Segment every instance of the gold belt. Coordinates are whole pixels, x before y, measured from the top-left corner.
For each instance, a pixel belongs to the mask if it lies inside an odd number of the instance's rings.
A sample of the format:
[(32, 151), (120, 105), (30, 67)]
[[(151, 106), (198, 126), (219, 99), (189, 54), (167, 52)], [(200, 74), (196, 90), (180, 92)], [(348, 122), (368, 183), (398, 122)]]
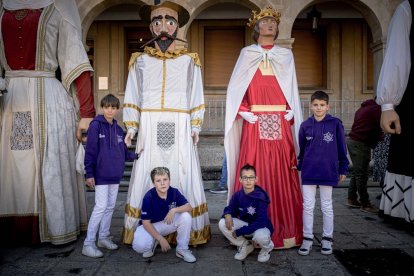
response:
[(286, 111), (286, 105), (251, 105), (250, 108), (251, 112), (264, 112)]

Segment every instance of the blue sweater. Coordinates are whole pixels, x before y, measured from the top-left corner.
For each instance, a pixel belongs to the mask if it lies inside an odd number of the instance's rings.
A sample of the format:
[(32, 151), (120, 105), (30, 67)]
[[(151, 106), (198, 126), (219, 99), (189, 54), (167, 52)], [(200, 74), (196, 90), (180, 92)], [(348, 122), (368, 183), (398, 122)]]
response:
[(117, 121), (113, 120), (113, 124), (109, 124), (103, 115), (97, 115), (90, 124), (87, 133), (87, 141), (85, 151), (85, 169), (87, 178), (95, 178), (95, 185), (112, 184), (119, 184), (123, 174), (125, 166), (125, 161), (132, 161), (136, 159), (137, 153), (129, 152), (125, 143), (124, 142), (124, 133), (121, 127), (117, 125)]
[(257, 230), (265, 227), (269, 229), (272, 235), (273, 232), (273, 226), (268, 216), (268, 206), (270, 202), (269, 196), (267, 194), (262, 188), (256, 185), (254, 191), (248, 194), (245, 193), (243, 189), (236, 192), (232, 197), (228, 206), (224, 208), (223, 217), (227, 214), (229, 214), (233, 217), (238, 218), (243, 221), (249, 224), (240, 228), (235, 231), (237, 236), (253, 234)]
[(346, 175), (348, 168), (349, 162), (347, 158), (347, 152), (345, 140), (344, 128), (341, 121), (337, 118), (330, 115), (326, 114), (325, 118), (319, 122), (315, 120), (313, 115), (301, 124), (299, 132), (299, 140), (300, 152), (298, 158), (298, 170), (301, 171), (302, 185), (322, 185), (337, 186), (339, 181), (339, 175)]

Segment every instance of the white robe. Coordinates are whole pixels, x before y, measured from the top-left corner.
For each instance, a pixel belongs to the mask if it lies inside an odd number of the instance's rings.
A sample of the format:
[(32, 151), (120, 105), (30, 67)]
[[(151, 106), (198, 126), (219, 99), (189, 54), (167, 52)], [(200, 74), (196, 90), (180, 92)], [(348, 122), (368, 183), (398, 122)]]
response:
[[(6, 70), (7, 88), (8, 92), (2, 98), (3, 102), (0, 106), (0, 212), (0, 217), (17, 216), (39, 216), (40, 238), (42, 242), (50, 242), (54, 244), (62, 244), (75, 240), (81, 229), (86, 231), (87, 219), (83, 177), (76, 174), (75, 163), (75, 156), (77, 145), (75, 132), (77, 111), (75, 107), (73, 81), (83, 72), (92, 70), (82, 42), (80, 30), (70, 22), (66, 20), (59, 10), (52, 4), (44, 8), (39, 20), (37, 38), (37, 47), (35, 71), (23, 70), (11, 71), (5, 57), (3, 39), (0, 40), (0, 66)], [(55, 78), (55, 72), (60, 66), (62, 82)], [(0, 21), (5, 11), (0, 7)]]
[(147, 47), (144, 54), (132, 58), (125, 95), (123, 115), (123, 120), (129, 131), (138, 130), (137, 146), (136, 152), (143, 150), (140, 158), (134, 163), (125, 210), (125, 221), (123, 239), (124, 243), (131, 244), (140, 216), (142, 200), (146, 192), (153, 187), (150, 177), (150, 172), (154, 167), (163, 166), (169, 168), (171, 175), (171, 186), (178, 188), (186, 198), (193, 208), (192, 217), (193, 217), (190, 244), (199, 244), (206, 243), (210, 237), (210, 226), (197, 149), (192, 142), (191, 131), (200, 132), (204, 111), (204, 99), (201, 72), (197, 55), (181, 53), (178, 49), (175, 54), (164, 58), (162, 53), (152, 48)]
[(240, 105), (250, 83), (261, 62), (267, 60), (276, 76), (277, 80), (286, 99), (289, 105), (294, 112), (294, 124), (292, 127), (292, 132), (295, 146), (295, 150), (298, 155), (299, 149), (297, 140), (300, 126), (303, 120), (296, 76), (295, 66), (292, 51), (288, 49), (276, 46), (266, 52), (260, 45), (253, 45), (243, 48), (233, 71), (227, 90), (225, 127), (225, 148), (227, 160), (228, 178), (228, 202), (234, 192), (234, 184), (236, 176), (237, 163), (239, 159), (239, 155), (242, 126), (242, 120), (236, 120), (236, 118)]
[[(392, 18), (388, 29), (387, 46), (377, 86), (377, 103), (381, 105), (383, 111), (393, 109), (400, 103), (405, 93), (413, 93), (413, 91), (406, 91), (409, 79), (411, 66), (410, 42), (410, 34), (412, 23), (412, 9), (408, 1), (403, 1), (397, 8)], [(402, 218), (411, 223), (414, 221), (414, 177), (393, 173), (387, 170), (385, 175), (383, 193), (380, 204), (380, 209), (384, 211), (384, 214), (395, 217)], [(403, 127), (402, 132), (405, 132)]]

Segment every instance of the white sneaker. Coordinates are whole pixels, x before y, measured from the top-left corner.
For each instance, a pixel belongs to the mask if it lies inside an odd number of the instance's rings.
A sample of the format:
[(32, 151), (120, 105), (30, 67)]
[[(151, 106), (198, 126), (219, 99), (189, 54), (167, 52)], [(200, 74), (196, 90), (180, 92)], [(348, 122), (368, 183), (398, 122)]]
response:
[(309, 254), (312, 248), (313, 240), (314, 239), (310, 238), (304, 237), (303, 240), (302, 244), (298, 251), (298, 255), (299, 254), (304, 256), (309, 255)]
[(322, 247), (321, 252), (324, 255), (329, 255), (333, 253), (332, 242), (333, 244), (333, 239), (329, 237), (322, 237), (321, 246)]
[(267, 262), (270, 258), (270, 254), (274, 247), (274, 245), (272, 241), (270, 241), (270, 243), (269, 248), (262, 248), (260, 252), (259, 251), (258, 259), (256, 259), (260, 262)]
[(115, 250), (119, 248), (115, 243), (113, 243), (111, 239), (107, 238), (108, 239), (104, 239), (98, 240), (98, 244), (97, 242), (98, 247), (102, 247), (110, 250)]
[(183, 259), (186, 262), (191, 263), (196, 262), (196, 259), (190, 250), (186, 249), (177, 249), (176, 252), (176, 256)]
[(249, 241), (245, 241), (238, 249), (238, 251), (235, 255), (234, 258), (237, 260), (244, 260), (254, 249), (254, 248), (253, 244)]
[(98, 258), (103, 257), (103, 253), (94, 245), (84, 245), (82, 249), (82, 254), (89, 257), (94, 258)]
[(153, 256), (155, 252), (155, 250), (158, 245), (159, 244), (157, 240), (154, 240), (153, 244), (151, 249), (143, 253), (143, 258), (149, 258)]

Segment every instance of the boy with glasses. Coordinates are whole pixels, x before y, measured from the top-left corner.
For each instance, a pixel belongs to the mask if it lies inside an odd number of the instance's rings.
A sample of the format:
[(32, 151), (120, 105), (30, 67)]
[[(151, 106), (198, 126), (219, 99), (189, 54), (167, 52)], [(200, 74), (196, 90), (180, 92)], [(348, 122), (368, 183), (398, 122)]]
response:
[(273, 226), (267, 214), (270, 200), (267, 194), (263, 189), (256, 185), (257, 181), (256, 172), (255, 168), (248, 163), (241, 168), (240, 175), (240, 182), (244, 185), (242, 189), (233, 194), (229, 204), (224, 210), (223, 217), (219, 222), (219, 228), (224, 235), (230, 242), (238, 247), (238, 251), (235, 255), (235, 260), (243, 260), (254, 250), (254, 246), (251, 241), (247, 239), (251, 237), (254, 242), (262, 248), (258, 256), (258, 262), (267, 262), (270, 258), (270, 253), (274, 247), (271, 237), (273, 230)]

